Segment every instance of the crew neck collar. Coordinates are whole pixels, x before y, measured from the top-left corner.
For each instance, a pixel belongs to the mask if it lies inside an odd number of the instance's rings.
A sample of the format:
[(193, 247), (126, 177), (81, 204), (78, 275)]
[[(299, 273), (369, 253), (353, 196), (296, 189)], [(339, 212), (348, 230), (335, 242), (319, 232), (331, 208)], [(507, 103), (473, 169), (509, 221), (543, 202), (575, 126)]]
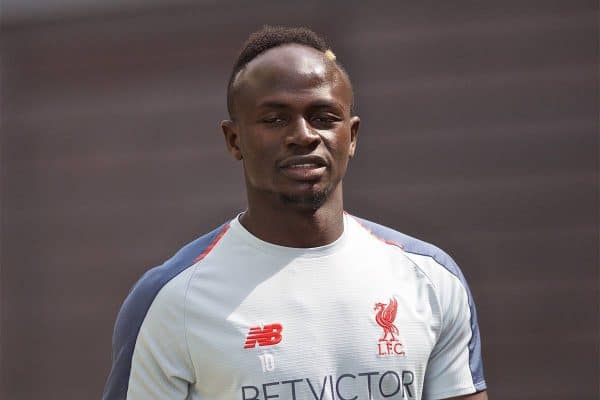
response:
[(342, 249), (347, 242), (348, 232), (348, 216), (344, 212), (343, 219), (344, 226), (342, 234), (334, 241), (328, 244), (322, 246), (307, 248), (288, 247), (279, 245), (265, 241), (257, 237), (247, 230), (241, 223), (239, 219), (243, 212), (235, 217), (230, 223), (230, 228), (231, 232), (244, 241), (259, 250), (271, 254), (277, 254), (287, 256), (306, 258), (310, 258), (321, 257), (335, 253)]

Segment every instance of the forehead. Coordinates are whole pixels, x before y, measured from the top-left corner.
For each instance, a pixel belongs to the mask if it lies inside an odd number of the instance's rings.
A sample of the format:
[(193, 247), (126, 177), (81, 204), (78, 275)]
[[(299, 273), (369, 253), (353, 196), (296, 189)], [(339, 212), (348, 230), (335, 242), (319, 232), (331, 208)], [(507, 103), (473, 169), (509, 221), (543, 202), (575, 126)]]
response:
[(334, 101), (349, 109), (352, 98), (352, 92), (350, 84), (347, 78), (337, 65), (318, 50), (301, 45), (291, 44), (267, 50), (248, 63), (235, 80), (234, 91), (240, 110), (256, 107), (266, 99), (289, 101), (298, 103), (304, 100), (317, 100)]

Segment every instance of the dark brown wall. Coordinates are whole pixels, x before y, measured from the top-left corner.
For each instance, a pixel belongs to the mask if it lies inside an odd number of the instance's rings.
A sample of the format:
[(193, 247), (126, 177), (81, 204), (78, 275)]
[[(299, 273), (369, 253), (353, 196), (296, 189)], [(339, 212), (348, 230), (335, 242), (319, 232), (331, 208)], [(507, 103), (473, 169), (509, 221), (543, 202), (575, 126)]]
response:
[(299, 9), (292, 3), (262, 1), (251, 4), (233, 1), (223, 5), (178, 6), (68, 18), (8, 22), (2, 30), (2, 251), (1, 255), (2, 353), (2, 399), (98, 398), (109, 369), (112, 326), (120, 303), (141, 272), (167, 258), (182, 245), (242, 210), (245, 202), (240, 167), (226, 154), (218, 123), (225, 115), (225, 83), (236, 51), (249, 32), (264, 23), (305, 24), (328, 36), (338, 56), (353, 77), (362, 124), (358, 153), (345, 184), (347, 210), (435, 243), (454, 255), (470, 282), (479, 308), (486, 374), (493, 399), (597, 399), (598, 390), (598, 50), (596, 1), (439, 2), (425, 9), (396, 3), (307, 3)]

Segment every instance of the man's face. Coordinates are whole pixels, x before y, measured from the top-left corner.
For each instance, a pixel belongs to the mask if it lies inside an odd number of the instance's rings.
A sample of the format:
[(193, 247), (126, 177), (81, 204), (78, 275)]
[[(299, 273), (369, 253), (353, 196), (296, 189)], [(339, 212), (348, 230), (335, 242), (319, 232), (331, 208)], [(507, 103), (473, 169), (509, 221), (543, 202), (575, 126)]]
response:
[(346, 172), (348, 161), (354, 154), (359, 123), (359, 117), (351, 117), (352, 90), (349, 80), (337, 66), (322, 53), (312, 48), (294, 44), (273, 48), (260, 55), (250, 62), (239, 75), (234, 86), (233, 121), (224, 121), (222, 125), (230, 152), (237, 158), (243, 160), (247, 188), (250, 199), (264, 199), (275, 196), (288, 203), (316, 209), (335, 191), (342, 192), (340, 183)]

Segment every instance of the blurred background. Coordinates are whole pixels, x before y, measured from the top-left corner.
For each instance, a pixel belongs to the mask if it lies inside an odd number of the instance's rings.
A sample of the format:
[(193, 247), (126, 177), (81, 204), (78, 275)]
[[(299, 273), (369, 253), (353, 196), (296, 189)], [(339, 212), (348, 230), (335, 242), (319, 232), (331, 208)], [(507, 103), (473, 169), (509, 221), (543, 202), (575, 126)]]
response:
[(181, 246), (227, 220), (246, 207), (241, 168), (226, 152), (218, 122), (226, 116), (225, 89), (233, 59), (249, 33), (264, 24), (306, 25), (325, 36), (353, 79), (362, 123), (357, 157), (353, 160), (345, 186), (347, 211), (434, 243), (448, 251), (462, 267), (476, 299), (483, 339), (484, 365), (492, 399), (597, 399), (599, 374), (598, 223), (598, 6), (596, 1), (443, 1), (417, 5), (407, 2), (289, 1), (83, 0), (3, 0), (1, 6), (1, 337), (1, 399), (99, 399), (110, 366), (112, 330), (115, 316), (130, 287), (144, 271), (170, 257)]

